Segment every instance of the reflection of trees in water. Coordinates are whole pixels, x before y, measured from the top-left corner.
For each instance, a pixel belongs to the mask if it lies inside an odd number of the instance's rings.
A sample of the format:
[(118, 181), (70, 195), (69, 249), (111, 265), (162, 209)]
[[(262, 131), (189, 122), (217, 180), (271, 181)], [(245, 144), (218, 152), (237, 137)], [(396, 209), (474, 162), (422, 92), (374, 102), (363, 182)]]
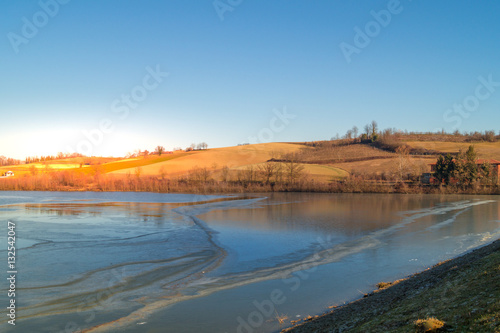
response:
[(246, 195), (241, 197), (233, 197), (212, 199), (209, 197), (204, 201), (181, 203), (155, 203), (133, 202), (91, 202), (51, 203), (23, 204), (25, 210), (31, 214), (79, 217), (77, 216), (92, 217), (98, 217), (104, 215), (112, 219), (115, 214), (121, 219), (125, 218), (131, 221), (148, 224), (153, 223), (159, 226), (163, 225), (166, 221), (170, 222), (176, 220), (185, 222), (183, 217), (171, 211), (172, 209), (183, 206), (197, 205), (222, 201), (226, 201), (246, 199)]
[(91, 216), (100, 216), (102, 213), (96, 210), (91, 210), (92, 206), (85, 204), (25, 204), (24, 206), (26, 211), (32, 213), (36, 213), (42, 215), (72, 216), (88, 215)]
[[(486, 200), (491, 198), (455, 196), (426, 195), (380, 194), (329, 194), (307, 193), (275, 193), (267, 194), (268, 198), (260, 203), (257, 208), (247, 209), (239, 209), (215, 210), (205, 214), (201, 218), (214, 223), (235, 226), (241, 225), (250, 226), (260, 229), (299, 231), (313, 228), (327, 232), (333, 232), (345, 235), (353, 235), (364, 232), (386, 228), (399, 223), (415, 214), (435, 209), (437, 213), (418, 218), (418, 223), (407, 225), (411, 229), (421, 229), (445, 220), (460, 210), (466, 209), (458, 218), (470, 217), (475, 223), (470, 223), (469, 218), (464, 221), (472, 232), (483, 232), (490, 229), (487, 225), (491, 220), (498, 220), (500, 216), (500, 208), (498, 203), (491, 203), (452, 210), (454, 203), (459, 201)], [(438, 207), (450, 207), (449, 212), (441, 215), (438, 211)], [(463, 227), (459, 224), (450, 224), (459, 234)]]
[(125, 217), (130, 220), (143, 223), (148, 223), (152, 222), (157, 225), (161, 225), (167, 220), (171, 221), (172, 217), (171, 209), (173, 208), (171, 204), (157, 203), (120, 202), (120, 203), (61, 203), (25, 204), (24, 207), (26, 211), (32, 214), (60, 216), (83, 217), (99, 217), (104, 215), (108, 216), (116, 214), (120, 214), (121, 218)]
[[(214, 210), (204, 214), (200, 218), (219, 224), (252, 226), (259, 229), (298, 231), (309, 229), (322, 230), (348, 236), (390, 227), (419, 212), (446, 207), (452, 208), (460, 202), (471, 202), (475, 200), (489, 200), (494, 197), (482, 197), (430, 195), (376, 194), (329, 194), (307, 193), (266, 193), (267, 197), (252, 208), (230, 208)], [(96, 203), (64, 203), (24, 204), (26, 210), (40, 214), (63, 216), (89, 216), (94, 217), (119, 213), (130, 220), (146, 224), (162, 225), (167, 221), (183, 218), (173, 212), (172, 209), (180, 206), (201, 204), (228, 200), (227, 198), (194, 203), (179, 203), (175, 204), (130, 202)], [(442, 230), (453, 235), (461, 234), (466, 227), (469, 233), (481, 233), (491, 229), (489, 224), (500, 219), (500, 205), (496, 202), (468, 207), (455, 218), (463, 220), (462, 223), (451, 223)], [(420, 230), (451, 218), (465, 208), (457, 207), (457, 211), (450, 208), (449, 212), (432, 214), (418, 218), (418, 224), (408, 224), (409, 230)], [(233, 200), (248, 199), (244, 197), (230, 199)]]

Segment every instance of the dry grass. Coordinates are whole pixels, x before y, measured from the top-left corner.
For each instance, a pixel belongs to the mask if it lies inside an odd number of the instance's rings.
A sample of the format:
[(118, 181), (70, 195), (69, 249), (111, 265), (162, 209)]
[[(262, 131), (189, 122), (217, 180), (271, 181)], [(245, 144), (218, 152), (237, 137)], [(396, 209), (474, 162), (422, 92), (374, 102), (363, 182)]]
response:
[(290, 318), (288, 316), (284, 314), (280, 315), (279, 314), (276, 309), (275, 311), (275, 318), (278, 322), (280, 324), (280, 328), (284, 323), (285, 325), (286, 320)]
[(390, 282), (381, 282), (377, 283), (377, 291), (386, 289), (405, 280), (406, 279), (400, 279)]
[[(399, 157), (393, 157), (393, 158), (370, 160), (332, 164), (335, 167), (340, 168), (352, 173), (353, 172), (363, 174), (369, 174), (374, 173), (378, 174), (385, 173), (390, 173), (397, 169), (399, 164)], [(409, 156), (408, 163), (410, 169), (418, 169), (418, 172), (430, 172), (430, 164), (435, 162), (437, 158), (431, 157), (427, 158), (423, 157), (413, 157)]]
[[(164, 172), (169, 175), (178, 175), (186, 173), (195, 168), (208, 168), (212, 170), (216, 170), (225, 166), (233, 168), (265, 162), (281, 152), (293, 152), (297, 151), (304, 146), (286, 143), (264, 143), (259, 144), (211, 149), (200, 151), (196, 151), (188, 156), (183, 156), (170, 161), (143, 166), (141, 172), (145, 175), (158, 175)], [(134, 173), (135, 166), (130, 168), (124, 168), (114, 171), (113, 173), (121, 174)]]
[[(349, 174), (346, 170), (336, 167), (329, 165), (307, 164), (299, 163), (303, 168), (303, 172), (309, 179), (313, 179), (315, 181), (325, 182), (329, 182), (333, 180), (338, 180), (346, 178)], [(258, 163), (249, 165), (235, 167), (230, 170), (232, 176), (238, 171), (244, 170), (252, 166), (257, 171), (264, 163)]]
[(329, 165), (303, 164), (305, 172), (310, 175), (313, 179), (318, 180), (323, 180), (325, 181), (335, 179), (341, 179), (346, 177), (350, 174), (346, 170), (336, 167)]
[(438, 329), (443, 327), (445, 323), (442, 321), (434, 317), (429, 317), (425, 319), (419, 319), (414, 322), (415, 325), (417, 329), (417, 332), (436, 332), (437, 330)]
[(405, 143), (414, 148), (421, 148), (438, 151), (442, 153), (456, 153), (461, 149), (466, 150), (470, 145), (474, 145), (477, 152), (478, 158), (489, 159), (500, 159), (500, 142), (480, 142), (476, 143), (460, 142), (445, 142), (431, 141), (427, 142), (415, 141), (409, 141)]
[[(134, 173), (135, 169), (138, 168), (145, 169), (149, 166), (158, 164), (175, 159), (185, 157), (190, 155), (194, 153), (188, 152), (180, 152), (172, 154), (165, 154), (161, 156), (155, 155), (150, 155), (146, 157), (142, 157), (127, 159), (119, 160), (114, 162), (102, 164), (93, 168), (98, 170), (102, 173), (111, 173), (116, 172), (121, 173), (125, 173), (129, 172)], [(120, 172), (124, 170), (127, 170), (127, 172)]]
[(317, 163), (336, 163), (340, 162), (364, 159), (370, 159), (387, 158), (397, 156), (395, 153), (384, 151), (365, 144), (351, 144), (353, 145), (319, 147), (315, 148), (309, 147), (302, 148), (296, 155), (297, 159), (302, 162)]

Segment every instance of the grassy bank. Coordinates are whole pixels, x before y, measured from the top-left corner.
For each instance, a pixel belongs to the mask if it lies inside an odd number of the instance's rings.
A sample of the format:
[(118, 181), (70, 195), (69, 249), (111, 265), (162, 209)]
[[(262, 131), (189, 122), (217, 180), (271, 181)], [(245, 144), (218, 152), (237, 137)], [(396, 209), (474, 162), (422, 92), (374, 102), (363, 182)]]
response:
[(416, 182), (393, 182), (379, 181), (356, 175), (351, 175), (341, 180), (326, 182), (317, 181), (307, 177), (302, 177), (297, 180), (287, 180), (286, 176), (279, 180), (267, 181), (256, 173), (250, 174), (244, 171), (236, 176), (224, 181), (213, 179), (207, 169), (200, 169), (185, 176), (171, 177), (143, 176), (138, 173), (125, 175), (105, 174), (96, 173), (90, 174), (70, 170), (41, 173), (34, 175), (26, 174), (22, 176), (5, 178), (0, 180), (0, 191), (11, 191), (15, 190), (30, 191), (130, 191), (168, 193), (196, 193), (200, 194), (221, 193), (289, 192), (349, 193), (394, 193), (417, 194), (500, 194), (500, 186), (496, 185), (452, 186), (439, 186), (423, 185)]
[(347, 193), (390, 193), (425, 194), (500, 194), (500, 186), (496, 185), (452, 186), (438, 186), (407, 182), (396, 183), (392, 182), (374, 181), (361, 176), (351, 175), (342, 180), (327, 182), (321, 182), (305, 177), (298, 180), (265, 181), (253, 176), (234, 177), (225, 181), (215, 180), (205, 175), (204, 170), (185, 176), (166, 178), (154, 176), (101, 174), (97, 173), (93, 175), (68, 170), (32, 175), (5, 178), (0, 180), (0, 191), (124, 191), (170, 193), (196, 193), (200, 194), (223, 193), (289, 192)]
[(425, 271), (394, 283), (380, 283), (381, 289), (374, 292), (357, 301), (336, 309), (332, 312), (308, 320), (284, 331), (296, 333), (309, 332), (450, 332), (500, 332), (500, 239), (491, 244), (457, 258), (439, 264)]

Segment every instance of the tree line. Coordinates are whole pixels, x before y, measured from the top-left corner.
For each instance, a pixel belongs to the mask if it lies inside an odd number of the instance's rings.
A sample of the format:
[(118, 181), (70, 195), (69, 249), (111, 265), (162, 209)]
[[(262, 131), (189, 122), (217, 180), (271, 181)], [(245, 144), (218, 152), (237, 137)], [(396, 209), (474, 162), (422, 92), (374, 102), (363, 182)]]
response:
[(447, 132), (443, 129), (435, 132), (420, 132), (401, 130), (394, 128), (388, 128), (383, 130), (379, 130), (378, 122), (374, 120), (364, 126), (362, 133), (357, 126), (354, 126), (350, 129), (342, 136), (338, 134), (330, 139), (331, 141), (338, 140), (372, 141), (373, 142), (377, 141), (380, 137), (389, 136), (408, 137), (413, 136), (422, 139), (426, 137), (433, 140), (440, 141), (444, 139), (446, 141), (474, 142), (484, 141), (487, 142), (496, 142), (500, 135), (500, 130), (497, 135), (494, 130), (462, 132), (458, 130), (451, 132)]

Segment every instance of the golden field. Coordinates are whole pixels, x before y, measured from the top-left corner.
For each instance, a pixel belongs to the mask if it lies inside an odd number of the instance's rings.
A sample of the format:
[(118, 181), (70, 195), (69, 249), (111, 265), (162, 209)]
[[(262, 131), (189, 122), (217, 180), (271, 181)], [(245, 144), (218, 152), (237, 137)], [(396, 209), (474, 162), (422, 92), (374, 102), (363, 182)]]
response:
[[(337, 163), (332, 165), (336, 167), (348, 171), (349, 173), (368, 174), (375, 174), (390, 173), (398, 168), (401, 162), (398, 156), (390, 158), (375, 159), (351, 162)], [(410, 157), (407, 160), (403, 162), (409, 168), (418, 173), (430, 172), (430, 164), (436, 162), (436, 158), (431, 156), (427, 157)]]
[(485, 159), (495, 159), (500, 160), (500, 142), (479, 142), (475, 143), (461, 142), (451, 142), (431, 141), (427, 142), (419, 141), (408, 141), (404, 142), (411, 147), (416, 148), (422, 148), (430, 150), (434, 150), (443, 153), (456, 153), (461, 149), (465, 151), (470, 145), (474, 145), (477, 153), (478, 158)]
[[(285, 143), (265, 143), (258, 144), (211, 149), (195, 151), (191, 152), (177, 158), (148, 165), (142, 165), (140, 171), (141, 175), (159, 175), (164, 172), (167, 176), (184, 174), (195, 168), (207, 168), (211, 170), (219, 170), (226, 166), (231, 170), (236, 170), (239, 168), (253, 165), (264, 162), (283, 153), (295, 152), (306, 147), (302, 145)], [(114, 174), (135, 174), (139, 165), (127, 168), (123, 168), (110, 173)]]

